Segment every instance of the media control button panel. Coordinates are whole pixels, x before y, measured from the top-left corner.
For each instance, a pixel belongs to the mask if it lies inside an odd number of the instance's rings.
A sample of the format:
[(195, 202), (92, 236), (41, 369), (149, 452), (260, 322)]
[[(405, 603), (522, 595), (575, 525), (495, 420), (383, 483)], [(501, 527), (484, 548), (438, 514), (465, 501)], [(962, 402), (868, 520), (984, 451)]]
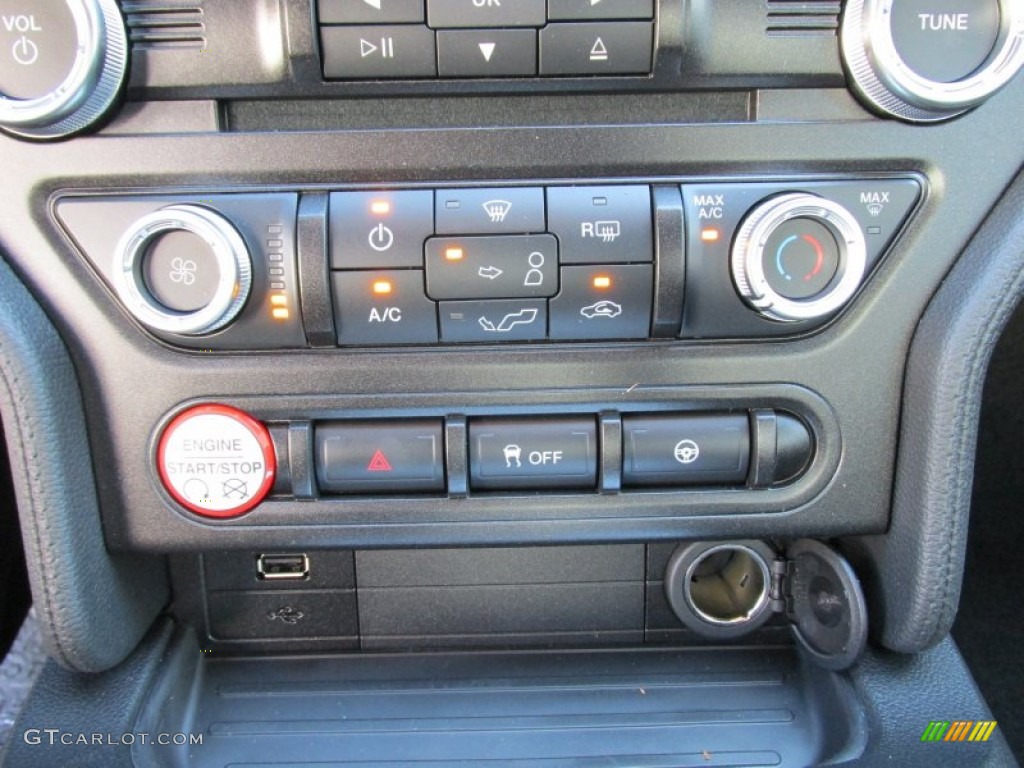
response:
[(648, 75), (653, 71), (655, 3), (650, 0), (550, 0), (425, 0), (359, 0), (318, 0), (317, 7), (324, 78), (331, 80), (401, 79), (418, 78), (487, 78), (553, 76)]
[(70, 195), (58, 199), (55, 211), (68, 236), (117, 295), (123, 308), (157, 336), (178, 346), (209, 351), (307, 347), (768, 338), (795, 335), (819, 328), (850, 303), (901, 229), (922, 194), (922, 180), (911, 175), (838, 180), (814, 179), (566, 183), (294, 192), (104, 196)]

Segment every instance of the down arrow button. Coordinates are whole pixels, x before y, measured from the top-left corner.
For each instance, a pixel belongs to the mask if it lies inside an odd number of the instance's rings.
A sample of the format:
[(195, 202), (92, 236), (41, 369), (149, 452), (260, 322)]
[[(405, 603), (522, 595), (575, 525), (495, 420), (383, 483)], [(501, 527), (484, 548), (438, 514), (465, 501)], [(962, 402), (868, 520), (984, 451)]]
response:
[(500, 30), (440, 30), (437, 34), (439, 74), (443, 77), (487, 77), (532, 76), (537, 74), (537, 34), (535, 30), (523, 29), (504, 29)]

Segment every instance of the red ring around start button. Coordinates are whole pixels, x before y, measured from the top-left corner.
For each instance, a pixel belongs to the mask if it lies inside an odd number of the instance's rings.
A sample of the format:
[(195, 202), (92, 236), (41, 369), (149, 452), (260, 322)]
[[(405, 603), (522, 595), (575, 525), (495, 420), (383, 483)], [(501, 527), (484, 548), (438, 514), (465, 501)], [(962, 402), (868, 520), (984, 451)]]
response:
[(192, 407), (175, 417), (162, 432), (157, 451), (157, 467), (162, 483), (173, 499), (190, 511), (206, 517), (221, 518), (237, 517), (251, 510), (263, 500), (272, 487), (276, 472), (276, 458), (272, 440), (265, 426), (244, 412), (219, 403)]

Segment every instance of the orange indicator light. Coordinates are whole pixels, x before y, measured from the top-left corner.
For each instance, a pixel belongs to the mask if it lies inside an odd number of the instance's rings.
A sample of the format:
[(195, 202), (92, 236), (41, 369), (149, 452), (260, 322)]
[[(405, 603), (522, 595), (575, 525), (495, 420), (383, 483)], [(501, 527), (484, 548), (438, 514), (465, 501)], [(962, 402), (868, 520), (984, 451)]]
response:
[(371, 202), (371, 212), (377, 215), (388, 215), (391, 211), (391, 206), (390, 202), (383, 200), (379, 200)]
[(278, 320), (285, 320), (289, 319), (290, 314), (288, 308), (284, 307), (276, 307), (272, 309), (272, 315), (273, 319)]
[(288, 302), (288, 298), (286, 294), (275, 294), (270, 297), (271, 305), (275, 307), (287, 307)]
[(393, 287), (391, 282), (387, 280), (378, 280), (373, 283), (372, 290), (375, 295), (387, 295), (392, 293)]
[(449, 261), (461, 261), (464, 257), (464, 251), (461, 247), (453, 246), (445, 249), (445, 258)]
[(602, 290), (606, 290), (612, 287), (612, 279), (606, 275), (598, 275), (593, 278), (592, 284), (595, 289)]
[(704, 242), (717, 242), (720, 237), (720, 233), (718, 229), (712, 228), (704, 228), (701, 232), (701, 240)]

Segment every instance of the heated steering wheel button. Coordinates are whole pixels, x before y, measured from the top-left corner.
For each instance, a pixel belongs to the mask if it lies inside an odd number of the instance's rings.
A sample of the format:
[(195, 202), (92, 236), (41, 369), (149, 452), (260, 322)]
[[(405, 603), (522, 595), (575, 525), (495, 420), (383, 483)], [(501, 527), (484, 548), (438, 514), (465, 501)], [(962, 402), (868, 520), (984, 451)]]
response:
[(741, 415), (710, 414), (695, 416), (627, 416), (623, 418), (624, 446), (623, 483), (628, 486), (723, 484), (740, 484), (746, 480), (749, 465), (750, 445), (748, 417)]

